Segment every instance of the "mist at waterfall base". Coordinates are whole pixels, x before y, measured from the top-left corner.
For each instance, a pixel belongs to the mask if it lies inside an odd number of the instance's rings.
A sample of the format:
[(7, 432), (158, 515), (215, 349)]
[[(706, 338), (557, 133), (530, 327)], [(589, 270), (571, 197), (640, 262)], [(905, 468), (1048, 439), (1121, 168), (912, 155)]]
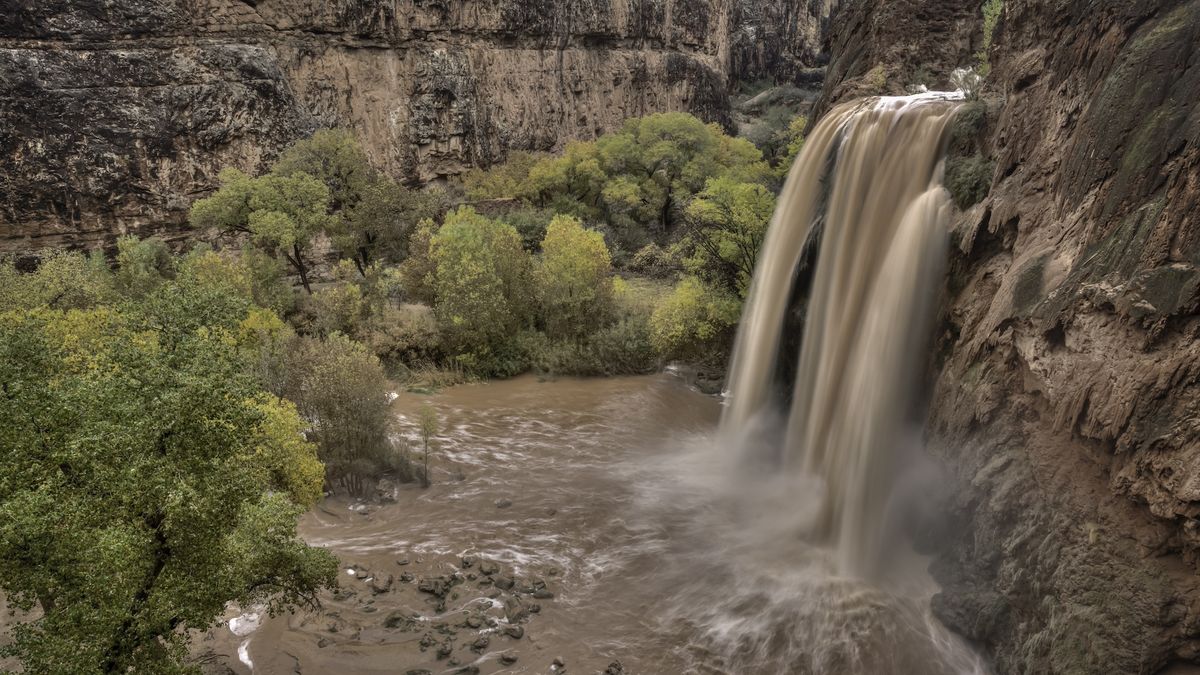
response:
[(836, 108), (814, 129), (789, 176), (765, 240), (736, 343), (720, 432), (712, 451), (671, 469), (679, 477), (678, 508), (703, 515), (692, 522), (714, 547), (711, 569), (689, 572), (697, 577), (676, 610), (688, 615), (733, 672), (848, 673), (976, 673), (984, 670), (978, 659), (929, 615), (929, 600), (936, 588), (909, 542), (909, 527), (933, 508), (939, 473), (922, 449), (922, 384), (947, 247), (950, 197), (941, 184), (947, 133), (961, 96), (933, 93), (859, 101)]

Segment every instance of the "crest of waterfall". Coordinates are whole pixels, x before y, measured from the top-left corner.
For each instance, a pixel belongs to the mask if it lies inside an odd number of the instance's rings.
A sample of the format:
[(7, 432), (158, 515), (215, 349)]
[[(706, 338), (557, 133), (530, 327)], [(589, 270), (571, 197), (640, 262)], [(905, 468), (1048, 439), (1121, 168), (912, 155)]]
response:
[(812, 532), (835, 545), (839, 570), (845, 574), (869, 575), (878, 560), (882, 525), (897, 465), (897, 446), (919, 422), (920, 380), (947, 249), (950, 196), (941, 185), (948, 126), (959, 105), (955, 94), (927, 93), (913, 96), (875, 98), (843, 105), (830, 112), (811, 133), (786, 182), (764, 242), (735, 345), (721, 434), (745, 448), (749, 459), (768, 462), (772, 469), (811, 477), (819, 500)]

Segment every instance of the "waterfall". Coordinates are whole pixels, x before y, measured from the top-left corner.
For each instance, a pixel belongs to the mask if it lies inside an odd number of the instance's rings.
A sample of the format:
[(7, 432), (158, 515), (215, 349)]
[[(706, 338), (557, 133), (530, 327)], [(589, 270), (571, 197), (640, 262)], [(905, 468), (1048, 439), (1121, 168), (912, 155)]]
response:
[(885, 97), (845, 104), (831, 111), (811, 133), (786, 182), (764, 242), (735, 345), (721, 435), (746, 449), (747, 460), (767, 461), (771, 469), (814, 478), (819, 501), (811, 532), (834, 545), (839, 572), (869, 577), (878, 561), (882, 525), (897, 465), (897, 444), (919, 424), (920, 382), (946, 253), (950, 197), (940, 183), (948, 126), (959, 104), (959, 95), (934, 93), (905, 97)]

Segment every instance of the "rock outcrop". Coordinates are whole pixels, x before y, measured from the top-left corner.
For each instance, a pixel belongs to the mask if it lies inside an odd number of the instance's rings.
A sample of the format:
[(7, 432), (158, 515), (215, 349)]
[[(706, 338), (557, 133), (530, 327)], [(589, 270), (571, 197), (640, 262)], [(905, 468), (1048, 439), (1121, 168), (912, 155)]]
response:
[(887, 2), (867, 1), (841, 2), (832, 18), (828, 33), (830, 60), (825, 79), (823, 94), (814, 107), (813, 121), (835, 102), (866, 96), (904, 94), (909, 85), (924, 84), (933, 89), (948, 89), (948, 76), (957, 67), (974, 65), (972, 60), (982, 43), (980, 0), (892, 0)]
[(320, 126), (347, 126), (358, 131), (372, 159), (389, 173), (412, 182), (430, 182), (502, 159), (510, 149), (552, 150), (571, 138), (590, 138), (630, 117), (666, 110), (685, 110), (711, 121), (728, 123), (727, 83), (736, 10), (732, 0), (347, 0), (116, 0), (104, 3), (63, 0), (0, 0), (0, 251), (110, 243), (119, 232), (181, 231), (187, 203), (213, 187), (216, 172), (224, 165), (256, 170), (288, 143)]
[(770, 80), (779, 83), (819, 86), (824, 73), (821, 67), (825, 59), (825, 44), (830, 26), (830, 17), (842, 0), (737, 0), (735, 4), (734, 31), (732, 37), (730, 73), (733, 79), (740, 81)]
[[(931, 411), (930, 446), (958, 476), (952, 523), (934, 568), (945, 589), (935, 600), (935, 613), (980, 646), (1001, 673), (1191, 673), (1200, 663), (1200, 348), (1200, 121), (1200, 0), (1133, 0), (1113, 4), (1073, 0), (1006, 0), (990, 61), (987, 95), (995, 112), (984, 125), (984, 145), (997, 164), (989, 196), (959, 220)], [(902, 74), (916, 68), (970, 54), (978, 39), (946, 12), (979, 3), (863, 2), (851, 15), (871, 21), (838, 24), (827, 96), (831, 101), (850, 94), (872, 69), (883, 68), (886, 88), (904, 87)], [(879, 23), (877, 10), (911, 4), (910, 20), (892, 29)], [(926, 51), (943, 36), (944, 51)]]

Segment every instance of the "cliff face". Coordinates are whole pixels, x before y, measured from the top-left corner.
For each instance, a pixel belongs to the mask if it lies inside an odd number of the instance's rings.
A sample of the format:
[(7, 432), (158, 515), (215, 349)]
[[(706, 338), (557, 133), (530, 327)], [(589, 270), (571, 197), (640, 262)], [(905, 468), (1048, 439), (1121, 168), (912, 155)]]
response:
[(893, 0), (889, 2), (868, 1), (842, 2), (832, 18), (827, 37), (831, 59), (826, 75), (822, 96), (814, 106), (813, 121), (836, 102), (865, 96), (905, 94), (907, 85), (922, 83), (938, 89), (948, 89), (948, 74), (957, 67), (972, 65), (972, 56), (981, 44), (981, 25), (980, 0)]
[[(953, 523), (934, 569), (945, 587), (934, 608), (943, 620), (979, 644), (1002, 673), (1189, 673), (1200, 661), (1200, 414), (1200, 222), (1195, 215), (1200, 204), (1200, 0), (1132, 0), (1113, 4), (1073, 0), (1005, 0), (987, 87), (995, 114), (982, 135), (997, 164), (989, 198), (963, 215), (958, 227), (930, 422), (931, 448), (958, 474)], [(927, 20), (895, 34), (860, 23), (861, 36), (837, 42), (827, 95), (853, 90), (860, 77), (901, 49), (923, 64), (913, 34), (961, 46), (973, 40), (945, 19), (948, 2), (917, 1)]]
[(1200, 501), (1200, 356), (1197, 305), (1200, 300), (1200, 223), (1194, 215), (1200, 203), (1200, 1), (1142, 1), (1096, 4), (1081, 1), (1009, 0), (993, 59), (995, 85), (1007, 101), (991, 135), (998, 164), (991, 196), (961, 224), (962, 286), (951, 301), (950, 330), (959, 334), (938, 385), (934, 424), (946, 455), (961, 463), (974, 487), (959, 503), (974, 533), (955, 542), (952, 565), (967, 572), (952, 576), (942, 605), (943, 613), (996, 650), (998, 662), (1008, 672), (1156, 672), (1176, 662), (1197, 663), (1200, 644), (1200, 588), (1196, 572)]
[(109, 242), (120, 232), (180, 231), (188, 202), (213, 187), (216, 172), (225, 165), (255, 170), (288, 143), (320, 126), (347, 126), (359, 132), (372, 159), (395, 176), (414, 181), (431, 181), (499, 160), (511, 149), (550, 150), (573, 138), (590, 138), (630, 117), (666, 110), (685, 110), (711, 121), (726, 122), (733, 0), (335, 0), (120, 0), (104, 3), (63, 0), (0, 0), (0, 247), (0, 251)]
[(842, 0), (736, 0), (732, 25), (730, 75), (740, 81), (770, 80), (804, 85), (819, 84), (823, 72), (817, 68), (825, 59), (825, 43), (830, 27), (830, 18)]

